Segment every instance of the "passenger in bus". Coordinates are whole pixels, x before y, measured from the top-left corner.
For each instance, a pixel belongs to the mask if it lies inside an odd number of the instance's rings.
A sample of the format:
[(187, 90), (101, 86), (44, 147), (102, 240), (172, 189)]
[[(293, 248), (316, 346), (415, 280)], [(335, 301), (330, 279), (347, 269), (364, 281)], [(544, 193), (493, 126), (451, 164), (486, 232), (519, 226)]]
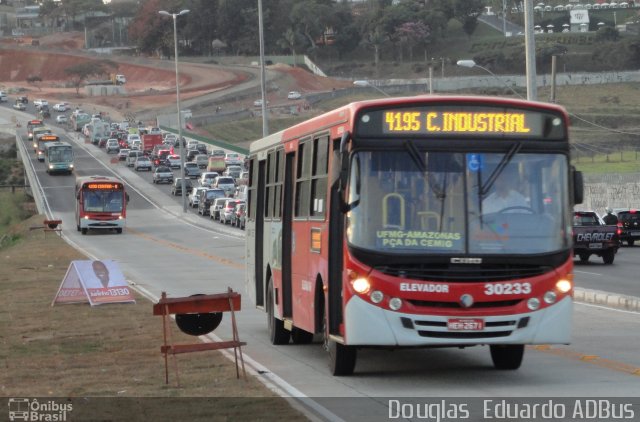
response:
[(500, 212), (502, 211), (520, 213), (527, 212), (529, 205), (525, 197), (519, 192), (515, 188), (519, 180), (518, 172), (514, 170), (505, 169), (498, 176), (494, 183), (493, 192), (483, 200), (482, 206), (482, 210), (484, 214)]

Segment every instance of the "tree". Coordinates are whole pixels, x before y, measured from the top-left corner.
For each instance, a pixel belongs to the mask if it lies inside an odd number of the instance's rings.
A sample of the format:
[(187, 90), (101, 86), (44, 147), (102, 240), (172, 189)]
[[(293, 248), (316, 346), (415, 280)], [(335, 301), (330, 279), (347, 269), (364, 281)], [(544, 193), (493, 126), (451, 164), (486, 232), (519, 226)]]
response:
[[(179, 11), (184, 9), (182, 2), (175, 0), (147, 0), (138, 10), (133, 20), (129, 26), (128, 34), (131, 41), (135, 42), (139, 50), (142, 52), (151, 54), (159, 50), (165, 55), (169, 57), (173, 55), (174, 48), (173, 41), (174, 36), (173, 31), (173, 23), (172, 18), (160, 15), (158, 12), (164, 10), (171, 12)], [(198, 12), (193, 10), (189, 15), (178, 17), (176, 24), (178, 28), (178, 38), (181, 33), (180, 28), (184, 27), (190, 14)]]
[(35, 85), (38, 89), (39, 91), (41, 90), (40, 83), (43, 80), (41, 76), (37, 75), (30, 75), (26, 78), (26, 82), (29, 84)]
[(118, 64), (109, 60), (103, 60), (101, 61), (89, 61), (76, 64), (64, 69), (65, 73), (70, 76), (71, 82), (76, 89), (76, 93), (79, 97), (79, 87), (91, 76), (99, 77), (108, 76), (111, 70), (114, 70), (118, 68)]
[(409, 60), (413, 62), (413, 49), (416, 45), (423, 44), (427, 39), (430, 33), (429, 28), (422, 22), (406, 22), (398, 27), (396, 30), (397, 37), (401, 43), (408, 45), (409, 49)]

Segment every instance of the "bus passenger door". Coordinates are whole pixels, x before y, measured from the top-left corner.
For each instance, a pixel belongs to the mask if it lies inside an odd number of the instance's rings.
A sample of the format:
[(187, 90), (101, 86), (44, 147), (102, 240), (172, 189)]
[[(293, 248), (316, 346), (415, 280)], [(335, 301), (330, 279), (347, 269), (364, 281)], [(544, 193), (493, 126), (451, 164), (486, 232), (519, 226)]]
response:
[(282, 220), (282, 288), (283, 310), (283, 316), (290, 318), (293, 316), (292, 307), (292, 257), (293, 249), (292, 245), (293, 237), (293, 194), (295, 188), (294, 183), (294, 171), (295, 153), (286, 154), (284, 176)]

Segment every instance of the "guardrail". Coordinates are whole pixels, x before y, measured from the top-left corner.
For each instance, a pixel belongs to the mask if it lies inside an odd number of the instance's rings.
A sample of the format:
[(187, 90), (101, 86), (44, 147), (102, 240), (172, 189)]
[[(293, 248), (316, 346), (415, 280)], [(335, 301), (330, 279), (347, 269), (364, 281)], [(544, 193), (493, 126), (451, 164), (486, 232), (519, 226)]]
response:
[(27, 179), (29, 183), (30, 190), (35, 202), (39, 214), (43, 214), (50, 218), (51, 217), (50, 213), (45, 205), (44, 199), (44, 194), (37, 178), (34, 167), (29, 159), (29, 154), (21, 137), (17, 131), (15, 132), (16, 138), (16, 144), (19, 156), (23, 163)]

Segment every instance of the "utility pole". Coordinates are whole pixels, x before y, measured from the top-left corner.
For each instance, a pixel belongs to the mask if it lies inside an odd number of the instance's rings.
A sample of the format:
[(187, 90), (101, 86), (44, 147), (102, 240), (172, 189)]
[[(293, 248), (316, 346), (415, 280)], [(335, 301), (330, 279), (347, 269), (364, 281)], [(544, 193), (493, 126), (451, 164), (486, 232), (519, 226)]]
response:
[(537, 101), (537, 79), (535, 53), (535, 35), (533, 30), (534, 22), (533, 0), (524, 0), (525, 28), (525, 44), (526, 66), (527, 95), (527, 99), (531, 101)]
[(550, 102), (555, 104), (556, 100), (556, 68), (557, 56), (553, 54), (552, 58), (551, 77), (551, 87)]

